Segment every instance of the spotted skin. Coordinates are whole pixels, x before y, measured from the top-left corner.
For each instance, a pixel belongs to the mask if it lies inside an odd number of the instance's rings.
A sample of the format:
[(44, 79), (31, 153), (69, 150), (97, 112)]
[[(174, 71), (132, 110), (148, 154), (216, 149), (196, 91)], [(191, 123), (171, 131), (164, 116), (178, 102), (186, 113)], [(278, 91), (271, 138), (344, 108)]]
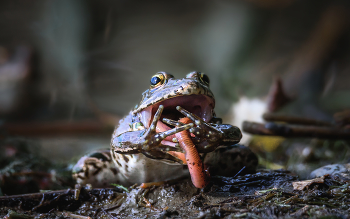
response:
[[(130, 186), (136, 183), (140, 184), (144, 182), (157, 182), (175, 179), (189, 176), (187, 165), (182, 165), (170, 164), (157, 160), (150, 159), (141, 154), (133, 155), (109, 153), (109, 149), (102, 152), (94, 152), (94, 154), (101, 153), (101, 157), (105, 155), (106, 159), (87, 159), (89, 155), (82, 157), (75, 167), (72, 169), (75, 169), (73, 176), (78, 184), (90, 184), (94, 187), (98, 188), (103, 187), (110, 187), (112, 183)], [(231, 146), (218, 148), (214, 152), (206, 154), (204, 160), (204, 165), (209, 167), (210, 176), (234, 176), (245, 166), (241, 174), (255, 173), (258, 162), (257, 156), (247, 147), (240, 145), (233, 145)], [(159, 169), (167, 171), (154, 171), (154, 169)], [(112, 155), (118, 157), (111, 159)], [(103, 166), (108, 168), (95, 168), (98, 167), (103, 167)], [(128, 159), (128, 163), (124, 161)]]
[[(151, 80), (151, 88), (143, 92), (141, 102), (123, 119), (118, 124), (112, 135), (110, 152), (104, 151), (88, 155), (80, 159), (73, 171), (78, 183), (84, 184), (89, 183), (96, 187), (107, 186), (111, 183), (121, 184), (125, 186), (150, 182), (165, 181), (183, 177), (189, 175), (188, 168), (178, 155), (185, 153), (179, 145), (179, 141), (176, 134), (187, 129), (190, 133), (190, 137), (202, 159), (210, 165), (219, 165), (221, 170), (225, 169), (229, 166), (251, 165), (247, 169), (252, 170), (256, 168), (257, 161), (256, 156), (247, 157), (249, 153), (238, 156), (240, 164), (233, 162), (229, 165), (220, 163), (218, 156), (224, 155), (218, 147), (230, 147), (240, 141), (242, 134), (238, 128), (228, 124), (222, 124), (221, 119), (216, 117), (214, 112), (215, 98), (209, 87), (209, 77), (199, 72), (193, 72), (181, 79), (175, 79), (173, 75), (163, 72), (158, 72)], [(185, 124), (177, 122), (179, 115), (189, 118), (192, 122)], [(229, 174), (236, 175), (235, 170)], [(213, 175), (217, 175), (214, 170)], [(170, 127), (164, 124), (170, 124)]]
[(119, 183), (121, 175), (120, 174), (120, 169), (113, 163), (111, 155), (110, 150), (106, 149), (107, 150), (102, 150), (96, 151), (85, 156), (81, 158), (73, 168), (72, 173), (73, 171), (73, 177), (78, 184), (90, 184), (96, 187), (110, 187), (110, 183)]
[(209, 97), (214, 100), (214, 96), (208, 86), (197, 79), (199, 77), (196, 75), (200, 73), (194, 72), (188, 74), (185, 78), (179, 79), (175, 79), (173, 75), (163, 72), (158, 72), (164, 74), (166, 79), (166, 86), (163, 86), (157, 89), (150, 89), (145, 91), (142, 95), (142, 99), (140, 104), (136, 106), (132, 113), (135, 114), (150, 106), (162, 101), (176, 97), (180, 95), (204, 95)]
[[(144, 182), (164, 181), (164, 179), (169, 180), (185, 177), (189, 175), (187, 166), (182, 165), (178, 165), (174, 163), (168, 163), (148, 158), (141, 154), (124, 154), (112, 153), (108, 150), (97, 151), (83, 157), (79, 161), (73, 168), (73, 177), (78, 184), (90, 184), (94, 187), (98, 188), (103, 187), (112, 187), (111, 184), (120, 184), (126, 186), (130, 186), (136, 183), (140, 184)], [(154, 169), (167, 170), (165, 171), (154, 171)], [(96, 154), (100, 154), (97, 159)], [(90, 156), (94, 154), (94, 158)]]

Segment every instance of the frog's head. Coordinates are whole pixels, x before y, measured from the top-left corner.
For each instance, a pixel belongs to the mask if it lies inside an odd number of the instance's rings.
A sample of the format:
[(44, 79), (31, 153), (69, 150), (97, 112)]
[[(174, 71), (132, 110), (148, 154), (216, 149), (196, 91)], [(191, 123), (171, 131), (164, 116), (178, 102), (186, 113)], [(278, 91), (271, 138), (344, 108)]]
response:
[(142, 99), (139, 105), (135, 107), (134, 114), (139, 113), (142, 122), (146, 128), (148, 128), (153, 117), (159, 106), (163, 104), (164, 108), (162, 115), (162, 118), (166, 118), (176, 120), (176, 121), (184, 116), (176, 110), (176, 106), (180, 106), (202, 118), (204, 121), (209, 122), (213, 116), (215, 103), (214, 97), (209, 87), (209, 79), (207, 75), (199, 72), (192, 72), (186, 75), (186, 78), (179, 79), (175, 79), (173, 75), (163, 72), (159, 72), (150, 79), (151, 87), (143, 93)]

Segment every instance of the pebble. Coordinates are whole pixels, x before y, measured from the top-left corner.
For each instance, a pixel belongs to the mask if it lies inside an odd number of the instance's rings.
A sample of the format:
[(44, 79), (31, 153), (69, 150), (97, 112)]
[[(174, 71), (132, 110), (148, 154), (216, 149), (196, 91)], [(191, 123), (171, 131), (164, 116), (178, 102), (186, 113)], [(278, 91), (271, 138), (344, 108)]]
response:
[(310, 173), (310, 178), (314, 178), (323, 176), (327, 174), (331, 174), (348, 173), (350, 172), (350, 163), (346, 163), (348, 164), (333, 164), (324, 166), (315, 170)]

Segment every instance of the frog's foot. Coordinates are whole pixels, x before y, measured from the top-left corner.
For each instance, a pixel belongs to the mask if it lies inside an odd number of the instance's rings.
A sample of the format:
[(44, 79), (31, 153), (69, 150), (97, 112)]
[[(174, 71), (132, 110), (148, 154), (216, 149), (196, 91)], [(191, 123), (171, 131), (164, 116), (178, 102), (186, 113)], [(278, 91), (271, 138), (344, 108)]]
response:
[(149, 191), (148, 187), (141, 195), (139, 202), (138, 200), (138, 205), (141, 206), (146, 207), (144, 208), (149, 208), (154, 211), (164, 211), (168, 209), (168, 207), (166, 207), (162, 209), (157, 208), (153, 206), (151, 202), (145, 197), (148, 193)]
[[(173, 126), (177, 127), (185, 125), (186, 124), (179, 121), (171, 120), (172, 119), (163, 118), (163, 120), (162, 121), (167, 124)], [(201, 142), (200, 137), (198, 137), (192, 133), (191, 132), (191, 137), (193, 142), (197, 143), (197, 144)], [(178, 142), (178, 141), (176, 138), (172, 141), (177, 142)]]
[(177, 153), (167, 153), (172, 151), (177, 152), (182, 152), (181, 148), (179, 148), (175, 143), (175, 147), (163, 144), (161, 142), (169, 136), (173, 136), (173, 135), (182, 131), (187, 130), (193, 127), (193, 123), (187, 124), (182, 125), (169, 130), (157, 133), (156, 130), (157, 124), (159, 121), (162, 112), (164, 108), (161, 104), (154, 116), (153, 120), (149, 127), (143, 135), (141, 140), (142, 144), (141, 148), (141, 152), (145, 155), (151, 158), (160, 159), (167, 159), (175, 161), (181, 163), (183, 163), (182, 159), (173, 155)]
[(159, 181), (161, 182), (156, 182), (142, 183), (139, 187), (143, 189), (145, 189), (149, 188), (153, 186), (160, 186), (165, 184), (166, 183), (168, 182), (166, 181)]
[(196, 126), (191, 128), (189, 131), (195, 135), (200, 138), (206, 138), (211, 140), (209, 141), (217, 141), (223, 137), (223, 133), (219, 130), (209, 124), (196, 115), (184, 109), (180, 106), (177, 106), (176, 109), (184, 115), (190, 119), (194, 122)]
[[(220, 143), (224, 138), (224, 132), (220, 130), (215, 127), (216, 125), (205, 122), (203, 119), (196, 115), (184, 109), (180, 106), (177, 106), (176, 109), (181, 113), (190, 119), (194, 122), (195, 126), (189, 129), (190, 133), (192, 133), (191, 137), (194, 143), (195, 141), (197, 149), (200, 153), (213, 151)], [(184, 124), (180, 122), (168, 119), (163, 119), (163, 123), (164, 122), (171, 125), (178, 126), (183, 126)]]

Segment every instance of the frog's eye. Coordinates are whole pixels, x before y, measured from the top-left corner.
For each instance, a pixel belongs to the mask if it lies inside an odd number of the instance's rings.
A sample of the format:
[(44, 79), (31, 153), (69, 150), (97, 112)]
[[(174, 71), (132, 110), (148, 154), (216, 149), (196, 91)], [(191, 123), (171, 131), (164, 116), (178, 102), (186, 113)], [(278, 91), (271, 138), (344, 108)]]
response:
[(202, 82), (207, 85), (209, 86), (210, 81), (208, 76), (207, 75), (203, 73), (199, 73), (199, 78), (201, 81)]
[(165, 80), (165, 79), (164, 75), (159, 73), (159, 74), (154, 75), (151, 79), (150, 81), (151, 87), (152, 88), (154, 88), (163, 84), (164, 84)]

